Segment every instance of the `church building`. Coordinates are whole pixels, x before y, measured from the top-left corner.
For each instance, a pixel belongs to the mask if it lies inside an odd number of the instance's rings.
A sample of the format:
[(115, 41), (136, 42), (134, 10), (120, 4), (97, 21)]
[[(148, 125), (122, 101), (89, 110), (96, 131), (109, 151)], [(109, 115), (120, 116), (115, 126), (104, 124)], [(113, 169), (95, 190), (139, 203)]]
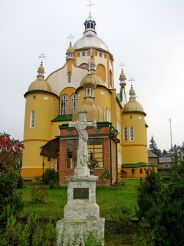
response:
[[(78, 138), (76, 129), (69, 126), (69, 122), (79, 120), (79, 112), (87, 112), (87, 121), (95, 121), (97, 124), (97, 128), (88, 127), (88, 164), (92, 174), (99, 176), (109, 172), (111, 182), (116, 183), (119, 177), (126, 177), (131, 178), (145, 177), (151, 167), (148, 162), (147, 139), (147, 126), (145, 120), (146, 115), (141, 104), (137, 102), (135, 90), (132, 85), (126, 89), (126, 78), (123, 70), (121, 71), (119, 79), (120, 88), (115, 88), (114, 81), (113, 56), (105, 43), (97, 36), (96, 29), (96, 23), (90, 13), (84, 23), (85, 29), (82, 37), (73, 44), (70, 42), (69, 46), (66, 52), (66, 62), (62, 67), (54, 71), (45, 78), (45, 73), (42, 61), (37, 72), (37, 78), (29, 86), (28, 90), (24, 95), (26, 100), (25, 111), (23, 163), (21, 173), (24, 179), (32, 179), (43, 174), (46, 169), (52, 168), (59, 172), (59, 184), (65, 184), (67, 176), (73, 175), (76, 164)], [(125, 94), (129, 88), (129, 95)]]

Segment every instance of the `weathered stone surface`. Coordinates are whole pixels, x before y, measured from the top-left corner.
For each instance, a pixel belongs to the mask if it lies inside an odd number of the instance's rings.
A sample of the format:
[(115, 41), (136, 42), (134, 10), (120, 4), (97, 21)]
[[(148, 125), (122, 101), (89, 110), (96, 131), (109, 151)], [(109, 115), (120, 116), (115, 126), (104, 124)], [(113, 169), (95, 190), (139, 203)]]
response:
[[(71, 177), (69, 180), (67, 194), (67, 203), (64, 209), (64, 218), (71, 219), (75, 218), (76, 219), (87, 219), (91, 217), (95, 218), (99, 218), (99, 208), (97, 204), (96, 203), (96, 181), (97, 177), (93, 176), (88, 176), (90, 177), (77, 178), (79, 177)], [(74, 195), (73, 194), (75, 188), (88, 188), (89, 190), (89, 199), (74, 199)]]
[(96, 239), (101, 241), (103, 246), (104, 244), (104, 229), (105, 219), (103, 218), (98, 218), (96, 219), (92, 218), (87, 220), (86, 219), (82, 220), (83, 219), (72, 220), (64, 219), (60, 220), (57, 222), (58, 240), (58, 246), (67, 246), (69, 242), (74, 242), (73, 246), (74, 245), (79, 246), (77, 245), (85, 246), (85, 240), (90, 233), (92, 233), (96, 238)]

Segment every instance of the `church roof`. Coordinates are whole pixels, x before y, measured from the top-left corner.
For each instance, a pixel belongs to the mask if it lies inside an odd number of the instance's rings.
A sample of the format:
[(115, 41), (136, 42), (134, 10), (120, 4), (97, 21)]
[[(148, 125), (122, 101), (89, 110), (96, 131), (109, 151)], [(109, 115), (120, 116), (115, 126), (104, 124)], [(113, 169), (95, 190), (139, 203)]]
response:
[(129, 102), (125, 104), (123, 111), (124, 112), (137, 112), (145, 114), (144, 110), (142, 106), (139, 102), (137, 102), (136, 98), (136, 94), (134, 89), (132, 85), (129, 93), (130, 96), (129, 101)]
[(107, 46), (104, 41), (97, 36), (95, 29), (96, 23), (93, 17), (92, 17), (90, 13), (89, 16), (85, 21), (84, 26), (85, 24), (85, 30), (83, 35), (80, 39), (76, 41), (73, 47), (74, 49), (91, 48), (99, 48), (107, 51), (109, 50)]
[(45, 91), (52, 92), (50, 85), (44, 80), (44, 71), (45, 73), (42, 61), (37, 71), (38, 75), (37, 74), (37, 79), (31, 83), (28, 89), (28, 91), (39, 90)]

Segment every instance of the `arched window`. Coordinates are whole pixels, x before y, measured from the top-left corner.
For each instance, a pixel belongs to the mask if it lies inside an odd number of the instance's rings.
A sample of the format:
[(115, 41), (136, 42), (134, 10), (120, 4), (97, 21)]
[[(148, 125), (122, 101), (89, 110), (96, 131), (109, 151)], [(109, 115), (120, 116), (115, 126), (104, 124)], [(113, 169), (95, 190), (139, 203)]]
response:
[(86, 88), (86, 92), (85, 90), (86, 94), (86, 97), (92, 97), (93, 93), (93, 92), (92, 88)]
[(87, 23), (87, 28), (90, 28), (90, 23)]
[(71, 97), (71, 112), (73, 113), (75, 111), (77, 102), (77, 95), (75, 94), (74, 93)]
[(61, 97), (61, 115), (69, 114), (68, 113), (68, 97), (69, 96), (65, 95)]
[(113, 87), (112, 76), (112, 71), (110, 69), (110, 79), (109, 77), (110, 81), (109, 80), (110, 87)]
[(135, 169), (133, 167), (131, 170), (132, 175), (136, 174), (135, 173)]
[(35, 114), (36, 116), (35, 111), (31, 111), (30, 116), (30, 128), (34, 128), (35, 126)]
[(107, 107), (105, 110), (105, 117), (106, 121), (109, 121), (110, 123), (111, 119), (111, 114), (109, 109)]
[(140, 174), (142, 174), (142, 167), (140, 170)]
[[(96, 71), (97, 75), (101, 77), (104, 82), (106, 82), (106, 70), (104, 65), (100, 64), (98, 64), (97, 67)], [(102, 54), (100, 51), (99, 56), (102, 56)]]
[(68, 72), (67, 76), (68, 74), (68, 83), (71, 83), (71, 72)]
[(128, 128), (126, 127), (124, 127), (124, 141), (128, 141)]
[(130, 141), (134, 141), (134, 128), (132, 127), (130, 127)]

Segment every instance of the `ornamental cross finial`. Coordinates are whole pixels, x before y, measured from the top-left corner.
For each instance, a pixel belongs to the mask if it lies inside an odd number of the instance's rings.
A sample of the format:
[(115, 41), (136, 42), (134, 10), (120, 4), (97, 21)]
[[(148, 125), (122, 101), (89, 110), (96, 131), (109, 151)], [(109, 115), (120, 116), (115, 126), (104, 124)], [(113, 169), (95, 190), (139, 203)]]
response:
[(71, 42), (74, 37), (71, 33), (67, 36), (67, 39)]
[(125, 65), (122, 61), (122, 63), (121, 62), (119, 66), (121, 67), (122, 70)]
[(92, 6), (96, 5), (90, 0), (89, 0), (87, 5), (86, 5), (89, 10), (89, 14), (90, 12), (91, 14)]
[(135, 80), (134, 78), (130, 77), (130, 79), (128, 80), (131, 84), (132, 87), (132, 82), (136, 81)]
[(45, 57), (47, 56), (43, 53), (42, 52), (38, 58), (40, 59), (41, 63), (43, 63), (43, 59), (47, 58)]

